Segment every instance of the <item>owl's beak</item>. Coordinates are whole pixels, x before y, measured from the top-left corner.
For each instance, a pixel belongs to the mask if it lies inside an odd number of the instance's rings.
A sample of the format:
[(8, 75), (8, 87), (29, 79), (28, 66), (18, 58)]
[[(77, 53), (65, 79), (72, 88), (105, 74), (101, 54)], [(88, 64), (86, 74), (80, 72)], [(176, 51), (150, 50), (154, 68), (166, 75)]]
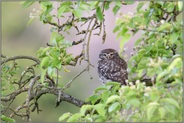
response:
[(107, 56), (109, 60), (111, 55), (109, 54), (107, 54), (107, 55)]

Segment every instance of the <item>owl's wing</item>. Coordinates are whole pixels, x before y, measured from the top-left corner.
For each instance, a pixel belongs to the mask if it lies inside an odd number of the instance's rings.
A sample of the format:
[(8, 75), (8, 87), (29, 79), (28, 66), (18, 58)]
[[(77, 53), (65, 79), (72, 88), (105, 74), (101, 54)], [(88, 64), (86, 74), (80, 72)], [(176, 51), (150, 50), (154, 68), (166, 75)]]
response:
[(122, 67), (120, 68), (127, 70), (127, 64), (125, 60), (119, 57), (120, 58), (116, 58), (114, 61), (120, 66)]
[(126, 79), (128, 79), (128, 74), (126, 68), (125, 70), (126, 66), (127, 65), (123, 66), (122, 65), (117, 63), (117, 62), (110, 60), (102, 60), (98, 62), (98, 72), (100, 77), (103, 77), (107, 79), (108, 80), (120, 82), (123, 84), (124, 84)]

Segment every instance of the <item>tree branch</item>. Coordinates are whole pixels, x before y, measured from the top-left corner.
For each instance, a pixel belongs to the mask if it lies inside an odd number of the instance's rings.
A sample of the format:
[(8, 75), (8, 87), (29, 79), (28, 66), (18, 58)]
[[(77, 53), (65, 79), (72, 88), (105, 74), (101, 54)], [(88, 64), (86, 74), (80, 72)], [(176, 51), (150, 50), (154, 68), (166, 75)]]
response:
[(40, 63), (40, 60), (34, 57), (30, 56), (13, 56), (15, 57), (11, 57), (6, 59), (1, 62), (1, 65), (10, 61), (16, 60), (19, 59), (28, 59), (34, 61), (38, 64)]

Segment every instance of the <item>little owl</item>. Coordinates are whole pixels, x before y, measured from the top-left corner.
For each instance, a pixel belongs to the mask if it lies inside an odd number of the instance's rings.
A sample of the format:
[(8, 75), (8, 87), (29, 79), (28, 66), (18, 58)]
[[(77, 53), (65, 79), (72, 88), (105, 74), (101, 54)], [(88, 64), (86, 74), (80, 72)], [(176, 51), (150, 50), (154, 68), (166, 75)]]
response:
[(98, 69), (99, 78), (103, 83), (104, 84), (108, 82), (109, 81), (113, 81), (121, 83), (121, 85), (126, 85), (126, 82), (125, 82), (128, 78), (127, 65), (126, 61), (121, 58), (119, 57), (121, 56), (119, 56), (117, 51), (113, 49), (105, 49), (101, 51), (99, 55), (100, 60), (98, 61), (98, 65), (97, 69)]

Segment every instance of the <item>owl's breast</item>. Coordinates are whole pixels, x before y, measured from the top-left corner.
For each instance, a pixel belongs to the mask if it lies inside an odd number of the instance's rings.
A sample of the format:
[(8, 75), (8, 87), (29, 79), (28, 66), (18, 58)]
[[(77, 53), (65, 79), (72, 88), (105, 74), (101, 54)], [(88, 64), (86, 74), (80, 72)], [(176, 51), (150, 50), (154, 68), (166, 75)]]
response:
[(121, 66), (120, 66), (115, 62), (112, 60), (100, 60), (98, 63), (98, 73), (102, 73), (100, 74), (105, 75), (109, 73), (115, 73), (121, 71), (122, 67), (121, 69)]

